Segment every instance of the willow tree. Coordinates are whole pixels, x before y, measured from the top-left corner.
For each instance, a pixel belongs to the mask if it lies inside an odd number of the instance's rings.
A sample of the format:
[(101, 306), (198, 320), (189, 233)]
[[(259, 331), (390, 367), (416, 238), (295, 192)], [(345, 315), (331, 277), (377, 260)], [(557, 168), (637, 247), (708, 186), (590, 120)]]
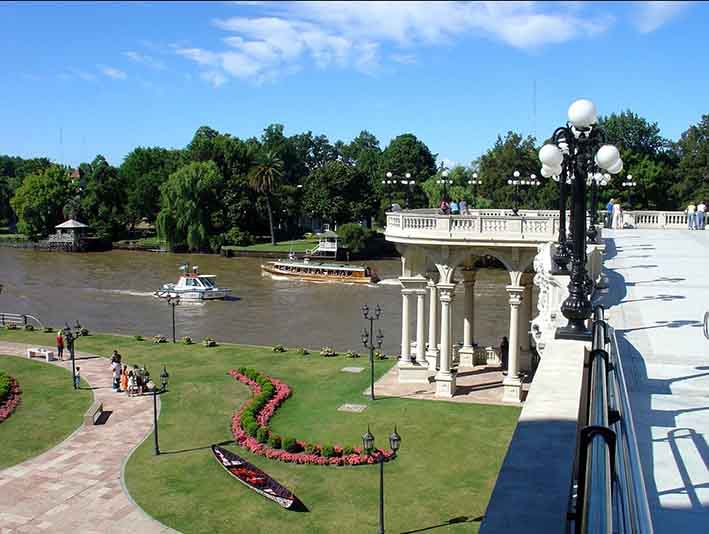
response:
[(209, 247), (212, 213), (219, 208), (217, 200), (222, 181), (222, 177), (214, 161), (206, 162), (194, 162), (184, 166), (171, 174), (161, 189), (161, 209), (156, 220), (159, 237), (167, 242), (171, 249), (185, 244), (189, 250), (203, 250)]
[(267, 210), (271, 240), (271, 244), (276, 245), (271, 202), (271, 196), (274, 189), (283, 175), (284, 169), (283, 161), (272, 151), (264, 151), (257, 160), (255, 164), (251, 169), (249, 173), (249, 181), (250, 187), (258, 193), (263, 195)]

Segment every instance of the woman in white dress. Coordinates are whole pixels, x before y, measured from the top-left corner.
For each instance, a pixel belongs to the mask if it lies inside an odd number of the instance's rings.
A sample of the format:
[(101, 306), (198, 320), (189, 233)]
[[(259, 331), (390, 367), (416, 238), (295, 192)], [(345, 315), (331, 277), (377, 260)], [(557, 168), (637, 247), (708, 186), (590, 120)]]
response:
[(623, 229), (623, 216), (622, 209), (620, 203), (616, 201), (613, 205), (612, 216), (612, 229)]

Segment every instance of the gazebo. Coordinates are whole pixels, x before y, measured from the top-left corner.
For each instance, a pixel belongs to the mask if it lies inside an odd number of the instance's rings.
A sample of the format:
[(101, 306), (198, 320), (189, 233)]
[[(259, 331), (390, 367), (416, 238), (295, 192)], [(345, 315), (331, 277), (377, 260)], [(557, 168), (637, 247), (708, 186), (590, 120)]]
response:
[(64, 244), (69, 245), (73, 248), (77, 249), (80, 248), (81, 241), (89, 226), (83, 223), (73, 219), (69, 219), (55, 227), (57, 233), (49, 237), (50, 243)]

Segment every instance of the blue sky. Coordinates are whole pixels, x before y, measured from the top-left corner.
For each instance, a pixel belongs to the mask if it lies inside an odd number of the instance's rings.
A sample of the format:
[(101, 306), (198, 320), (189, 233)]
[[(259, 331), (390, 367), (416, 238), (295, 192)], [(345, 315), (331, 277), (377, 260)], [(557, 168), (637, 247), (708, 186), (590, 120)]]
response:
[(658, 123), (664, 136), (674, 139), (707, 112), (709, 4), (660, 2), (598, 3), (347, 2), (89, 3), (21, 3), (0, 3), (3, 33), (0, 39), (0, 152), (27, 157), (43, 155), (73, 165), (102, 153), (115, 165), (135, 146), (184, 147), (201, 124), (242, 137), (257, 136), (268, 123), (284, 123), (287, 135), (309, 130), (347, 141), (364, 128), (374, 133), (384, 147), (393, 136), (413, 132), (444, 160), (466, 163), (479, 156), (509, 129), (544, 137), (565, 121), (568, 104), (578, 97), (592, 98), (601, 114), (630, 109)]

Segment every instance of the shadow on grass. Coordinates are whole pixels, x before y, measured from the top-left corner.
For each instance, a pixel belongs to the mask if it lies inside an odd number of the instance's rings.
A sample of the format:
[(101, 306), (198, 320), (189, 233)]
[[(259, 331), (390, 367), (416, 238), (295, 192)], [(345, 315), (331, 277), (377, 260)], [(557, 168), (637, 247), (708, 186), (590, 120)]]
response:
[(220, 446), (233, 445), (235, 440), (231, 439), (232, 440), (227, 440), (219, 443), (202, 446), (186, 449), (171, 451), (160, 451), (160, 454), (163, 455), (178, 454), (192, 452), (209, 449), (214, 445)]
[(449, 519), (445, 522), (440, 524), (421, 528), (420, 529), (412, 530), (401, 532), (401, 534), (413, 534), (417, 533), (430, 531), (437, 528), (446, 527), (455, 524), (481, 522), (484, 516), (480, 516), (472, 518), (467, 516), (460, 516)]

